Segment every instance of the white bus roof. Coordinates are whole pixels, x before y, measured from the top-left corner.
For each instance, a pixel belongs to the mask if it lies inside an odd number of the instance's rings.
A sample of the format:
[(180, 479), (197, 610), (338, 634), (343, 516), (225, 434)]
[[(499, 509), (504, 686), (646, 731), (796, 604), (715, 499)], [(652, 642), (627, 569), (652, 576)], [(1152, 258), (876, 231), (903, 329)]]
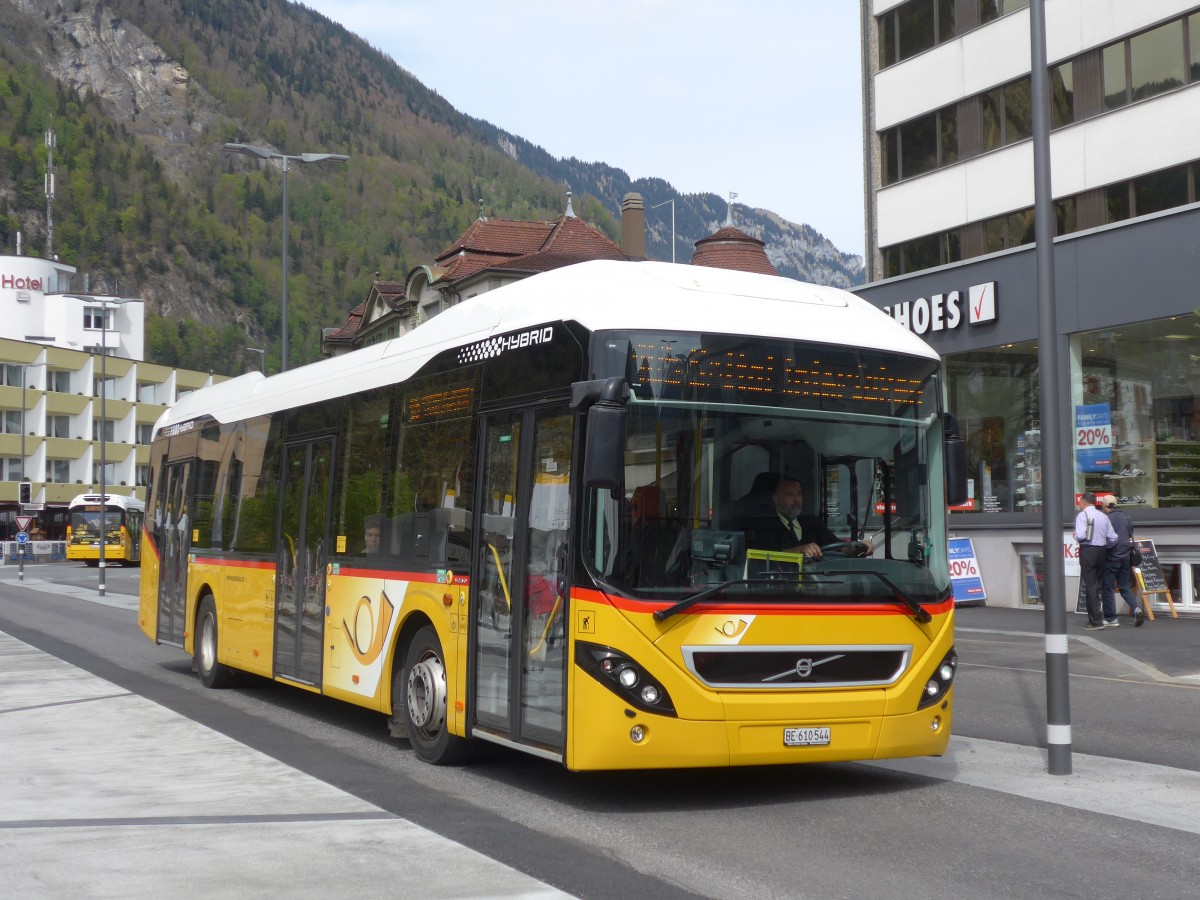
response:
[(716, 333), (800, 340), (878, 350), (934, 359), (938, 356), (924, 341), (864, 300), (848, 292), (780, 277), (697, 266), (655, 262), (589, 261), (535, 275), (459, 303), (398, 338), (271, 376), (249, 373), (187, 395), (159, 418), (158, 429), (208, 414), (223, 424), (404, 381), (440, 352), (498, 335), (556, 321), (574, 321), (591, 331), (676, 331)]

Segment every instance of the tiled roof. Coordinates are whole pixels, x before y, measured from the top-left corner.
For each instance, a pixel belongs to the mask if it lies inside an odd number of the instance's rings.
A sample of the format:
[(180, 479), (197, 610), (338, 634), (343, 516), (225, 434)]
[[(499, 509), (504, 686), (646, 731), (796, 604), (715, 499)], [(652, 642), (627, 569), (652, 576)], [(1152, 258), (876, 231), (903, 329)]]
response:
[(345, 323), (336, 331), (324, 338), (324, 342), (343, 343), (351, 343), (361, 327), (368, 301), (364, 300), (350, 313)]
[(732, 226), (725, 226), (710, 236), (696, 242), (691, 264), (763, 274), (778, 275), (777, 271), (766, 255), (763, 242)]
[(489, 270), (532, 273), (546, 271), (579, 262), (600, 259), (624, 259), (621, 248), (594, 228), (576, 217), (564, 215), (552, 222), (533, 223), (510, 220), (477, 221), (445, 252), (438, 257), (434, 281), (455, 284)]

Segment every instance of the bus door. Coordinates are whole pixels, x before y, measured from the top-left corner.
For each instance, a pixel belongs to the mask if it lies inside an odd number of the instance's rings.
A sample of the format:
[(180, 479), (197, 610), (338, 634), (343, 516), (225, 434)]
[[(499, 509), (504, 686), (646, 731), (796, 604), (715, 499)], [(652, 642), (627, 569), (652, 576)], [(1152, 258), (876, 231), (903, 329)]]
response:
[(564, 631), (570, 513), (569, 477), (572, 455), (573, 417), (563, 406), (484, 415), (482, 419), (479, 467), (483, 489), (476, 502), (472, 583), (474, 599), (473, 631), (470, 658), (474, 716), (473, 734), (489, 734), (516, 743), (537, 745), (559, 753), (564, 752), (566, 659)]
[(144, 514), (139, 510), (127, 510), (126, 515), (126, 530), (128, 535), (129, 545), (127, 561), (140, 563), (143, 520)]
[(167, 465), (162, 476), (162, 489), (155, 492), (155, 506), (153, 512), (160, 552), (157, 630), (157, 641), (182, 646), (186, 627), (186, 592), (191, 536), (191, 483), (192, 461), (188, 460)]
[(277, 545), (275, 608), (274, 671), (277, 676), (313, 685), (321, 683), (325, 595), (325, 570), (329, 554), (327, 537), (334, 444), (332, 438), (286, 445), (280, 500), (280, 532)]

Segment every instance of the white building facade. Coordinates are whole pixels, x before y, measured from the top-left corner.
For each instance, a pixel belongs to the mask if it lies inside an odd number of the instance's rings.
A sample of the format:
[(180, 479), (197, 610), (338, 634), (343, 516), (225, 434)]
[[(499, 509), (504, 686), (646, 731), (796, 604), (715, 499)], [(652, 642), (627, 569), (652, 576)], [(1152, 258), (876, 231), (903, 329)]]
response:
[(144, 304), (142, 299), (74, 292), (70, 286), (80, 280), (73, 267), (54, 261), (22, 256), (0, 256), (0, 318), (5, 324), (0, 341), (0, 541), (14, 537), (20, 480), (29, 479), (39, 531), (58, 541), (64, 536), (66, 506), (75, 495), (99, 489), (103, 457), (103, 480), (110, 493), (136, 494), (144, 500), (149, 477), (149, 453), (153, 427), (163, 412), (185, 394), (226, 378), (144, 362)]
[[(1034, 198), (1029, 0), (862, 0), (868, 279), (859, 293), (924, 337), (947, 359), (947, 403), (964, 427), (972, 470), (973, 502), (951, 514), (953, 531), (974, 540), (991, 604), (1040, 604), (1042, 484), (1060, 486), (1067, 511), (1083, 491), (1115, 496), (1134, 522), (1136, 537), (1154, 540), (1172, 602), (1186, 614), (1200, 612), (1200, 291), (1195, 275), (1200, 233), (1200, 4), (1172, 0), (1045, 0), (1050, 116), (1051, 181), (1055, 219), (1055, 304), (1061, 367), (1053, 376), (1067, 422), (1043, 423), (1039, 415), (1038, 322), (1033, 223)], [(1040, 435), (1047, 426), (1061, 429), (1066, 449), (1059, 460), (1042, 459)], [(1153, 596), (1153, 608), (1167, 610), (1166, 595)], [(1076, 581), (1067, 581), (1073, 609)]]

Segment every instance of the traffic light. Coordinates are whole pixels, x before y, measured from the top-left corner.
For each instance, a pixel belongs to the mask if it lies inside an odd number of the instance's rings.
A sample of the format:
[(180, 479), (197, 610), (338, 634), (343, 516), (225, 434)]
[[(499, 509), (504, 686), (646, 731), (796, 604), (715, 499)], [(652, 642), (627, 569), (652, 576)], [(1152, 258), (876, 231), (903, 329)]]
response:
[(23, 481), (19, 483), (19, 503), (23, 505), (31, 504), (32, 500), (32, 484), (28, 481)]

